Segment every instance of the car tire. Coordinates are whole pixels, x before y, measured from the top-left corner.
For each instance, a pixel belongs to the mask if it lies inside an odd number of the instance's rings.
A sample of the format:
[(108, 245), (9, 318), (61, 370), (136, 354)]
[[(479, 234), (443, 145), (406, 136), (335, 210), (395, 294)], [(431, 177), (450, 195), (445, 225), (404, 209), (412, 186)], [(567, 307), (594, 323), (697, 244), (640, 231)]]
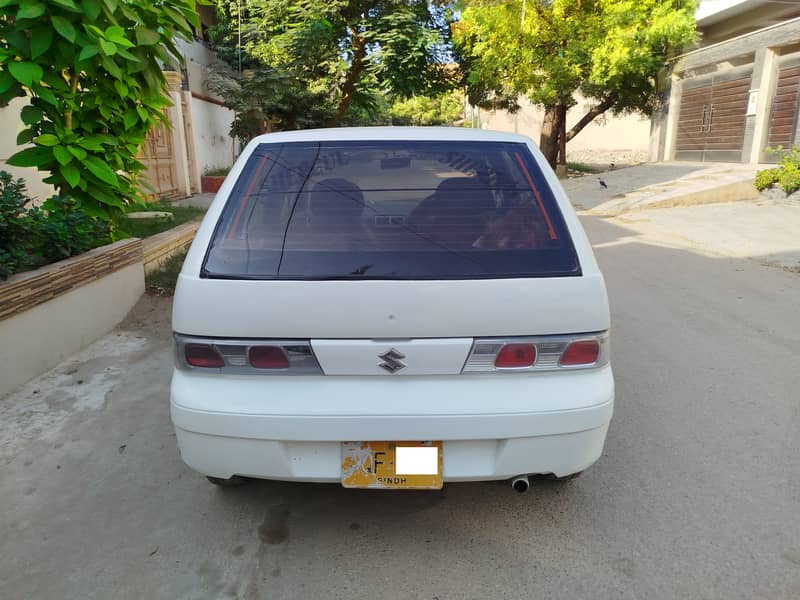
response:
[(235, 487), (240, 486), (248, 482), (246, 478), (239, 476), (235, 475), (227, 479), (210, 476), (207, 476), (208, 481), (217, 486), (224, 487)]

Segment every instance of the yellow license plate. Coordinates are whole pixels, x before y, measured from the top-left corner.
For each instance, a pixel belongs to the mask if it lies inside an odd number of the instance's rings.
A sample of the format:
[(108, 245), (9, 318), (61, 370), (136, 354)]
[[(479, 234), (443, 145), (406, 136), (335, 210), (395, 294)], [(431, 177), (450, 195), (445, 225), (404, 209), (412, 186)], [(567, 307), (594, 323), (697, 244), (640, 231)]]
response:
[(342, 442), (342, 471), (341, 484), (347, 488), (394, 489), (442, 489), (442, 445), (441, 441), (425, 442), (405, 442)]

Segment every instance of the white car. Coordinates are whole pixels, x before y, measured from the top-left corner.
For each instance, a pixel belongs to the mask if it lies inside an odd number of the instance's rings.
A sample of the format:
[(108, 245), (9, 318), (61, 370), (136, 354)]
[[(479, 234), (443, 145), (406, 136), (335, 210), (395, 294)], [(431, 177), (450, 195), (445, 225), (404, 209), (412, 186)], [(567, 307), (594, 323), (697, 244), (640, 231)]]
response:
[(531, 473), (564, 478), (583, 471), (600, 457), (613, 411), (614, 386), (609, 357), (609, 310), (604, 282), (584, 232), (560, 184), (535, 145), (524, 136), (459, 128), (391, 128), (313, 130), (262, 135), (248, 144), (212, 203), (186, 258), (176, 289), (173, 312), (176, 364), (171, 386), (171, 413), (182, 458), (191, 467), (221, 486), (255, 478), (311, 482), (338, 482), (347, 487), (431, 489), (453, 481), (512, 480), (515, 490), (526, 491)]

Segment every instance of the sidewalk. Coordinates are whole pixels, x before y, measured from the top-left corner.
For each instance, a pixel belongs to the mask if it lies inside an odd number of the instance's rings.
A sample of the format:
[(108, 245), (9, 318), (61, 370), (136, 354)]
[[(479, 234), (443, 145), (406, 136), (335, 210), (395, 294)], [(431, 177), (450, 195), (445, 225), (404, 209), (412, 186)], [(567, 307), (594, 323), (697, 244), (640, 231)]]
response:
[(662, 208), (703, 203), (736, 201), (757, 198), (757, 193), (752, 183), (755, 172), (766, 166), (723, 163), (668, 162), (664, 163), (650, 163), (562, 181), (562, 185), (577, 209), (603, 216), (613, 216), (634, 210), (646, 208)]
[[(599, 216), (632, 231), (632, 238), (644, 238), (661, 245), (686, 248), (713, 254), (748, 259), (800, 273), (800, 202), (784, 200), (772, 200), (759, 196), (753, 185), (754, 173), (765, 166), (729, 164), (673, 163), (653, 163), (580, 178), (563, 182), (564, 187), (576, 208), (588, 216)], [(600, 179), (608, 185), (607, 189), (600, 186)], [(611, 244), (626, 243), (624, 239)]]

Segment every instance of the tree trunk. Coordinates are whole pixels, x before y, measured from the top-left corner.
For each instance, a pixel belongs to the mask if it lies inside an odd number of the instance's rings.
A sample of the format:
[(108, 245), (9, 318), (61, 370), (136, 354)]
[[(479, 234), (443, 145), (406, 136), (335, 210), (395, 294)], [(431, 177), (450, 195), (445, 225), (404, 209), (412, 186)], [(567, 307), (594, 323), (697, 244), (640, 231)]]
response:
[(556, 105), (546, 105), (542, 126), (539, 145), (541, 150), (551, 167), (555, 168), (557, 160), (558, 150), (558, 141), (557, 116), (558, 110)]
[[(561, 101), (558, 106), (558, 139), (559, 143), (558, 146), (559, 155), (558, 164), (561, 165), (563, 169), (566, 169), (566, 130), (567, 108), (567, 102)], [(566, 171), (564, 171), (564, 175), (566, 175)]]
[(350, 104), (356, 91), (357, 83), (364, 68), (364, 60), (366, 56), (366, 41), (353, 29), (351, 29), (353, 52), (353, 58), (342, 88), (342, 94), (336, 114), (331, 125), (338, 125), (346, 115)]
[(597, 105), (591, 108), (566, 134), (566, 141), (570, 141), (572, 139), (587, 125), (598, 116), (602, 114), (616, 103), (618, 98), (618, 94), (614, 92), (605, 98)]
[[(545, 113), (540, 138), (540, 149), (551, 166), (555, 169), (559, 161), (560, 136), (562, 128), (566, 129), (566, 104), (559, 100), (555, 104), (545, 106)], [(569, 142), (584, 128), (598, 116), (610, 109), (618, 101), (618, 93), (611, 93), (598, 104), (590, 109), (573, 127), (566, 131), (565, 142)]]

